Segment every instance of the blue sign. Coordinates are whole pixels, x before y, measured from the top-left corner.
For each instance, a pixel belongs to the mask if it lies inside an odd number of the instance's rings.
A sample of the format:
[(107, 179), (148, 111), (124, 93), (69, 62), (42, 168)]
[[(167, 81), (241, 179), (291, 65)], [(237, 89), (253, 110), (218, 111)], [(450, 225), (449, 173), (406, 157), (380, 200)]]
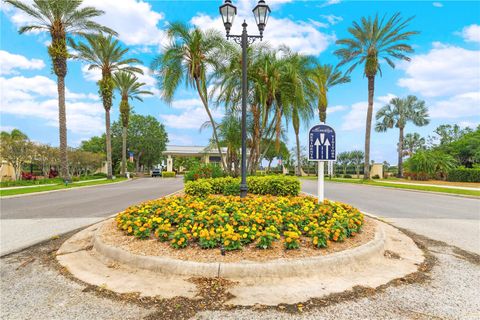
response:
[(309, 132), (309, 161), (332, 161), (336, 160), (336, 137), (334, 129), (327, 125), (320, 124), (322, 125), (317, 125), (311, 128)]

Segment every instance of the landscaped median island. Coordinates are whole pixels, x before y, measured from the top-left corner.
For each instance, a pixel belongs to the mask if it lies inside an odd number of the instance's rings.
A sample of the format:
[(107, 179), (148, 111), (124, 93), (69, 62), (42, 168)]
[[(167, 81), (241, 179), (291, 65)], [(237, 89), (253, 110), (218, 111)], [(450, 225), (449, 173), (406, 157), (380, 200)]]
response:
[(411, 239), (396, 229), (377, 220), (365, 216), (357, 209), (347, 204), (329, 201), (318, 203), (316, 198), (299, 194), (300, 183), (297, 177), (249, 177), (249, 193), (245, 199), (233, 194), (238, 193), (238, 178), (218, 178), (200, 179), (187, 183), (184, 194), (173, 195), (132, 206), (119, 213), (113, 218), (84, 230), (65, 242), (57, 253), (57, 260), (76, 277), (88, 283), (122, 293), (138, 292), (143, 296), (167, 298), (177, 297), (194, 298), (199, 294), (196, 284), (199, 279), (221, 278), (231, 280), (227, 304), (238, 305), (296, 303), (361, 286), (375, 287), (417, 271), (418, 266), (423, 262), (423, 254)]

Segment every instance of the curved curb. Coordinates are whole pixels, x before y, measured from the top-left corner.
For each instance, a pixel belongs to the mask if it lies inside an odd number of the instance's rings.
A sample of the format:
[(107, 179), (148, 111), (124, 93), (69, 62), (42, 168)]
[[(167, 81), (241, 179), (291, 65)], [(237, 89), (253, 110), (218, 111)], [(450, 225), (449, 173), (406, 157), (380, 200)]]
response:
[(104, 243), (101, 239), (101, 232), (107, 221), (95, 232), (93, 239), (94, 249), (103, 256), (131, 267), (149, 270), (168, 275), (175, 275), (201, 277), (218, 277), (235, 279), (240, 278), (271, 278), (307, 276), (314, 274), (337, 273), (339, 268), (355, 269), (359, 265), (366, 263), (371, 260), (383, 256), (386, 236), (380, 221), (375, 222), (377, 223), (374, 239), (360, 246), (326, 256), (319, 256), (297, 259), (278, 259), (267, 262), (249, 262), (223, 263), (219, 262), (209, 263), (180, 260), (166, 257), (150, 256), (145, 256), (134, 254), (122, 249)]

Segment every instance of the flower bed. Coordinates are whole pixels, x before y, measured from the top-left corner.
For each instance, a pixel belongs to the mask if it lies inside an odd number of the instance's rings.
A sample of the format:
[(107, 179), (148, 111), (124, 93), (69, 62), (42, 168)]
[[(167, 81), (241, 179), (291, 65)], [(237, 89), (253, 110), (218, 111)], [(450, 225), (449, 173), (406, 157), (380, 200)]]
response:
[(180, 249), (191, 245), (203, 248), (223, 248), (227, 250), (236, 250), (251, 244), (262, 249), (269, 249), (274, 242), (281, 241), (285, 249), (297, 249), (306, 238), (316, 248), (328, 247), (330, 241), (339, 242), (353, 236), (361, 230), (364, 220), (363, 214), (349, 205), (325, 201), (323, 204), (317, 204), (314, 197), (299, 197), (249, 196), (244, 199), (233, 196), (211, 196), (200, 198), (186, 195), (169, 197), (147, 202), (127, 209), (116, 216), (117, 227), (126, 234), (141, 239), (155, 238), (163, 242), (168, 241), (173, 248)]

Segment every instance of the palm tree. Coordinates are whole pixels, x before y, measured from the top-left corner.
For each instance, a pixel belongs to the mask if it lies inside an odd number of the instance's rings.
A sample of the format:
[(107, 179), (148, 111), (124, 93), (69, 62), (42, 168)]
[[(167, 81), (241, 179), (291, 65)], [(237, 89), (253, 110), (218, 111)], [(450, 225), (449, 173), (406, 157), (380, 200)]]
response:
[(391, 128), (395, 127), (399, 129), (398, 158), (398, 177), (402, 177), (403, 147), (404, 133), (404, 129), (408, 121), (414, 122), (413, 123), (418, 126), (423, 126), (429, 124), (428, 113), (428, 109), (425, 105), (425, 102), (414, 96), (409, 96), (405, 99), (397, 98), (393, 98), (390, 103), (381, 108), (377, 113), (376, 116), (377, 123), (375, 129), (378, 132), (384, 132)]
[(140, 95), (153, 95), (152, 91), (142, 90), (142, 87), (146, 84), (138, 81), (138, 77), (131, 73), (125, 71), (121, 71), (114, 73), (113, 78), (115, 85), (115, 87), (119, 92), (121, 99), (119, 110), (120, 110), (122, 126), (122, 155), (121, 174), (125, 175), (126, 170), (127, 134), (130, 112), (129, 99), (134, 100), (143, 101)]
[(337, 159), (337, 161), (342, 168), (343, 169), (343, 173), (345, 176), (347, 172), (347, 168), (350, 163), (351, 160), (350, 153), (346, 151), (338, 154)]
[(339, 45), (343, 46), (334, 53), (341, 58), (339, 65), (352, 64), (346, 72), (350, 74), (358, 65), (363, 65), (363, 71), (368, 80), (368, 105), (366, 121), (365, 144), (364, 179), (369, 179), (370, 145), (371, 124), (372, 120), (375, 80), (377, 73), (382, 75), (380, 59), (383, 59), (390, 67), (395, 68), (393, 58), (401, 60), (410, 61), (410, 58), (405, 54), (414, 52), (412, 47), (405, 42), (412, 36), (419, 33), (415, 31), (405, 31), (413, 17), (406, 19), (402, 19), (399, 13), (395, 13), (387, 20), (385, 16), (379, 20), (378, 14), (373, 18), (362, 18), (360, 23), (354, 22), (352, 27), (347, 30), (352, 37), (335, 41)]
[(407, 133), (405, 136), (404, 140), (403, 153), (404, 156), (411, 156), (417, 151), (421, 149), (425, 148), (425, 138), (421, 137), (420, 134), (416, 133)]
[(71, 47), (78, 52), (74, 57), (90, 64), (88, 70), (96, 69), (101, 70), (102, 77), (97, 83), (99, 87), (99, 93), (102, 99), (103, 106), (105, 110), (106, 132), (107, 175), (108, 180), (112, 178), (112, 155), (111, 144), (110, 121), (110, 111), (112, 104), (113, 92), (115, 85), (112, 75), (116, 72), (122, 70), (126, 72), (143, 74), (142, 69), (130, 65), (136, 63), (141, 63), (138, 59), (132, 58), (125, 58), (125, 54), (128, 52), (128, 48), (122, 48), (118, 40), (109, 35), (100, 34), (98, 35), (85, 35), (86, 43), (80, 42), (78, 44), (70, 40)]
[(92, 33), (103, 32), (116, 34), (116, 32), (93, 21), (92, 19), (105, 13), (92, 7), (87, 7), (79, 8), (83, 0), (36, 0), (30, 5), (18, 0), (5, 0), (6, 3), (10, 4), (35, 19), (34, 23), (24, 26), (19, 29), (20, 34), (30, 31), (37, 30), (44, 30), (50, 33), (51, 39), (51, 43), (48, 47), (48, 52), (52, 61), (53, 71), (57, 77), (58, 102), (59, 114), (60, 169), (60, 174), (63, 179), (69, 179), (68, 167), (67, 144), (66, 113), (65, 98), (65, 77), (67, 73), (67, 59), (69, 55), (67, 51), (66, 41), (67, 35), (82, 35)]
[(351, 163), (353, 163), (355, 167), (357, 178), (359, 177), (360, 173), (360, 167), (362, 162), (364, 158), (364, 152), (360, 150), (354, 150), (350, 152), (349, 151), (349, 156)]
[(342, 74), (339, 70), (328, 64), (323, 65), (318, 63), (311, 72), (311, 79), (313, 82), (317, 96), (318, 106), (319, 119), (321, 123), (325, 123), (326, 119), (328, 102), (327, 94), (329, 89), (334, 86), (345, 83), (350, 82), (350, 77)]
[(313, 62), (312, 57), (302, 55), (285, 50), (286, 55), (282, 75), (287, 86), (282, 90), (286, 95), (284, 109), (287, 108), (290, 110), (284, 111), (285, 116), (291, 118), (296, 138), (297, 168), (297, 174), (302, 175), (299, 133), (300, 127), (300, 121), (307, 125), (309, 120), (313, 117), (313, 111), (314, 107), (311, 103), (313, 95), (312, 86), (309, 77)]
[[(211, 123), (215, 123), (209, 107), (207, 69), (215, 67), (216, 62), (215, 55), (220, 49), (225, 41), (220, 33), (212, 30), (204, 31), (197, 28), (190, 30), (184, 23), (172, 23), (168, 28), (167, 33), (168, 37), (171, 42), (164, 49), (162, 54), (156, 57), (152, 63), (151, 68), (156, 71), (156, 75), (163, 99), (168, 103), (172, 102), (175, 92), (183, 80), (187, 85), (196, 89)], [(212, 125), (213, 135), (214, 140), (221, 158), (223, 167), (228, 171), (228, 167), (221, 149), (218, 137), (216, 125)]]

